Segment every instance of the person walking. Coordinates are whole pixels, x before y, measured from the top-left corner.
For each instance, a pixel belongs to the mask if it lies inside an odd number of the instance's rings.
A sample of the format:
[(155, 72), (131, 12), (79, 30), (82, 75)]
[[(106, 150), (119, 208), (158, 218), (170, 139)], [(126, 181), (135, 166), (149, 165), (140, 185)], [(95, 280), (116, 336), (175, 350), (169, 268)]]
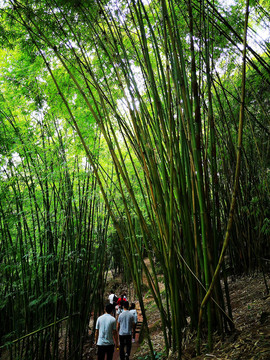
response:
[(115, 318), (116, 313), (116, 309), (115, 308), (117, 304), (118, 298), (113, 291), (112, 289), (110, 292), (110, 295), (108, 297), (110, 304), (114, 305), (113, 306), (113, 315)]
[(131, 340), (132, 334), (132, 328), (133, 330), (135, 324), (134, 321), (133, 315), (129, 312), (129, 305), (128, 301), (125, 301), (123, 305), (123, 311), (119, 316), (117, 325), (117, 329), (119, 333), (120, 345), (120, 360), (129, 360), (131, 349), (132, 344)]
[(120, 294), (122, 295), (118, 298), (117, 303), (117, 305), (120, 306), (122, 301), (127, 301), (127, 300), (124, 294)]
[(137, 313), (137, 311), (135, 307), (135, 303), (131, 303), (130, 310), (130, 312), (133, 316), (134, 320), (134, 324), (132, 336), (132, 342), (135, 342), (136, 329), (138, 316)]
[(115, 304), (113, 303), (117, 302), (118, 299), (116, 295), (115, 296), (113, 289), (112, 291), (111, 289), (110, 294), (108, 297), (109, 302), (112, 304)]
[(113, 310), (114, 308), (112, 304), (106, 304), (105, 312), (102, 316), (98, 317), (96, 325), (95, 342), (98, 347), (98, 360), (104, 360), (107, 353), (107, 360), (112, 360), (114, 351), (114, 342), (117, 348), (119, 347), (118, 339), (116, 327), (116, 319), (112, 315)]

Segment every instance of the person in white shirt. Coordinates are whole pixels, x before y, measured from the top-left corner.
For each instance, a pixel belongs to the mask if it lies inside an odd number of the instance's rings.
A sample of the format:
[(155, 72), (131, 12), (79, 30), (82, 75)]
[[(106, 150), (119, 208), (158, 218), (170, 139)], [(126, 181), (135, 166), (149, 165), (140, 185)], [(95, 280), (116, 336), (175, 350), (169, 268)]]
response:
[(95, 340), (96, 344), (98, 347), (98, 360), (104, 360), (107, 353), (107, 360), (112, 360), (114, 351), (114, 342), (117, 348), (119, 347), (116, 326), (116, 319), (111, 315), (114, 308), (112, 304), (108, 304), (105, 309), (105, 313), (97, 319), (96, 327)]
[(112, 304), (114, 306), (113, 313), (114, 318), (116, 314), (115, 308), (116, 302), (117, 301), (116, 298), (118, 299), (116, 295), (114, 293), (112, 289), (110, 292), (110, 294), (108, 298), (111, 305)]
[(111, 305), (112, 304), (114, 303), (113, 298), (114, 300), (114, 296), (116, 296), (113, 291), (112, 289), (110, 292), (110, 294), (108, 298)]

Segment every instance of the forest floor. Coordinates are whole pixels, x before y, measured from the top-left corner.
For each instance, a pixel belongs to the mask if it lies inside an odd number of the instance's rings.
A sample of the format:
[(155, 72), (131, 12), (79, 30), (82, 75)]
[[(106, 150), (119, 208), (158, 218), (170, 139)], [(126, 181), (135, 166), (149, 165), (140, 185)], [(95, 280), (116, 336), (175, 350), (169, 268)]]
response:
[[(222, 337), (215, 332), (213, 339), (214, 346), (211, 352), (207, 352), (206, 340), (202, 342), (202, 355), (196, 357), (195, 350), (196, 333), (190, 331), (188, 326), (183, 332), (183, 349), (182, 360), (207, 360), (211, 359), (220, 360), (270, 360), (270, 294), (266, 294), (266, 288), (263, 277), (261, 273), (257, 273), (251, 276), (245, 276), (228, 278), (230, 294), (233, 318), (236, 330), (232, 333)], [(177, 360), (177, 357), (172, 354), (168, 357), (163, 354), (165, 348), (161, 326), (160, 316), (152, 296), (144, 280), (142, 284), (144, 296), (144, 301), (151, 338), (154, 350), (156, 354), (156, 360)], [(130, 302), (135, 302), (140, 320), (142, 315), (139, 308), (139, 304), (132, 285), (123, 284), (121, 278), (111, 279), (108, 282), (106, 296), (108, 295), (110, 289), (113, 288), (118, 296), (125, 291)], [(140, 342), (137, 334), (136, 341), (133, 345), (131, 360), (151, 360), (147, 339), (140, 335)], [(95, 350), (91, 345), (91, 330), (89, 330), (89, 338), (85, 345), (83, 359), (85, 360), (96, 359)], [(165, 288), (160, 275), (160, 291), (165, 293)], [(115, 351), (114, 360), (119, 360), (119, 352)], [(1, 359), (9, 359), (8, 353), (2, 354)], [(268, 275), (267, 280), (269, 287), (270, 279)]]
[[(213, 339), (214, 346), (211, 352), (207, 351), (206, 340), (201, 343), (202, 355), (196, 356), (195, 350), (196, 334), (189, 331), (188, 326), (183, 333), (183, 349), (182, 360), (205, 360), (209, 359), (222, 360), (270, 360), (270, 295), (266, 293), (266, 289), (263, 277), (261, 273), (250, 276), (245, 276), (228, 278), (233, 318), (236, 330), (232, 333), (222, 337), (215, 332)], [(163, 354), (165, 348), (159, 314), (150, 292), (144, 282), (144, 303), (146, 308), (148, 323), (154, 350), (156, 355), (156, 359), (163, 360), (168, 359), (173, 360), (178, 358), (172, 353), (168, 357)], [(132, 285), (122, 284), (120, 279), (112, 279), (108, 281), (108, 291), (112, 286), (118, 296), (126, 291), (129, 301), (136, 301), (139, 317), (141, 314)], [(131, 360), (150, 360), (150, 354), (147, 340), (141, 336), (140, 343), (137, 335), (136, 342), (133, 346)], [(164, 285), (160, 279), (160, 292), (165, 291)], [(93, 353), (89, 357), (89, 347), (87, 359), (94, 359)], [(116, 352), (114, 359), (119, 359), (119, 352)], [(270, 281), (268, 276), (267, 280), (269, 285)]]
[[(210, 354), (206, 349), (206, 342), (202, 344), (202, 355), (196, 357), (195, 350), (195, 346), (196, 336), (187, 329), (184, 333), (182, 360), (204, 360), (208, 359), (225, 360), (270, 360), (270, 295), (266, 295), (266, 289), (262, 274), (257, 274), (252, 276), (235, 277), (234, 279), (229, 279), (229, 285), (233, 318), (236, 330), (232, 333), (222, 338), (219, 334), (215, 334), (213, 339), (214, 347)], [(149, 326), (154, 347), (157, 359), (167, 359), (162, 355), (164, 351), (164, 345), (158, 312), (154, 310), (155, 307), (150, 296), (146, 296), (146, 305), (148, 314)], [(149, 349), (145, 340), (135, 353), (133, 359), (139, 360), (148, 359)], [(176, 359), (172, 353), (168, 359)]]

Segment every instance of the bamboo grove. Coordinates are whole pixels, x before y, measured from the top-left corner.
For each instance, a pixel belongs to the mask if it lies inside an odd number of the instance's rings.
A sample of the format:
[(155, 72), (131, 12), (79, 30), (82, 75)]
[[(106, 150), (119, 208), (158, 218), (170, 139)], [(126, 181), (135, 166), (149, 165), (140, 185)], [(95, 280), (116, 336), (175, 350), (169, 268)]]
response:
[[(106, 272), (117, 258), (128, 271), (136, 290), (147, 331), (147, 320), (141, 287), (141, 273), (147, 277), (148, 285), (160, 314), (167, 355), (170, 349), (181, 357), (183, 330), (190, 318), (190, 327), (197, 332), (197, 349), (199, 353), (201, 338), (208, 336), (208, 348), (212, 348), (212, 335), (215, 330), (221, 333), (234, 329), (227, 274), (259, 270), (265, 273), (269, 258), (270, 211), (269, 204), (269, 92), (270, 80), (269, 43), (255, 32), (261, 27), (269, 25), (268, 5), (263, 2), (237, 2), (227, 8), (218, 1), (130, 0), (93, 1), (67, 0), (22, 1), (8, 0), (1, 5), (1, 103), (0, 107), (1, 137), (0, 169), (1, 183), (0, 221), (1, 245), (1, 351), (11, 359), (81, 359), (90, 316), (95, 317), (102, 309)], [(158, 284), (161, 273), (166, 291), (162, 292)], [(149, 347), (154, 358), (150, 334), (147, 332)], [(146, 266), (145, 258), (150, 259), (150, 268)], [(113, 249), (120, 249), (117, 255)]]

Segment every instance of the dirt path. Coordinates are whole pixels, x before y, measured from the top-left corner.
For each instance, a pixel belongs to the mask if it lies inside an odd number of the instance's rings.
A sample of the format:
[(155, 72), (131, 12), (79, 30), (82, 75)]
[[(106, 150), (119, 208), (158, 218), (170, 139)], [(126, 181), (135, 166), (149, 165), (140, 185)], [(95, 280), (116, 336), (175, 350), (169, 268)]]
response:
[[(130, 356), (130, 360), (132, 360), (133, 355), (136, 351), (139, 346), (139, 334), (136, 334), (135, 341), (136, 342), (132, 343), (131, 353)], [(120, 351), (115, 350), (114, 353), (113, 360), (119, 360), (120, 358)]]

